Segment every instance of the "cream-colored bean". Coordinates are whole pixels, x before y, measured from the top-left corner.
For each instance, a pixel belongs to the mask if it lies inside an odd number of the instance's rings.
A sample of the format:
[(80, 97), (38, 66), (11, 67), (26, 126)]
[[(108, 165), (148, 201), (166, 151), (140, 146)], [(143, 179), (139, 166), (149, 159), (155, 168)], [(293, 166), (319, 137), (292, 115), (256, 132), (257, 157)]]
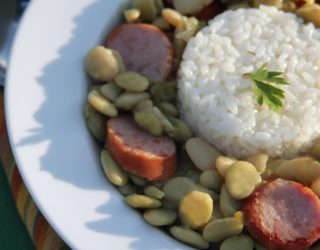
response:
[(179, 27), (179, 26), (183, 25), (182, 15), (177, 11), (173, 9), (172, 9), (167, 8), (162, 10), (162, 16), (166, 22), (175, 27)]
[(199, 180), (200, 184), (205, 187), (213, 190), (217, 192), (220, 192), (221, 187), (224, 181), (224, 180), (221, 176), (217, 171), (212, 169), (213, 170), (207, 170), (202, 173)]
[(320, 5), (315, 3), (313, 4), (306, 4), (301, 7), (302, 8), (297, 9), (296, 14), (302, 17), (305, 21), (309, 22), (313, 22), (316, 27), (320, 27)]
[(142, 177), (132, 174), (131, 173), (130, 178), (134, 184), (138, 186), (142, 186), (142, 187), (147, 185), (148, 184), (147, 180)]
[(135, 121), (139, 126), (140, 127), (147, 131), (151, 134), (156, 136), (160, 136), (161, 135), (163, 131), (160, 121), (157, 116), (156, 116), (152, 110), (142, 110), (144, 111), (135, 112), (134, 115), (134, 119)]
[(224, 217), (228, 217), (233, 216), (234, 213), (239, 210), (240, 206), (240, 202), (232, 198), (227, 189), (225, 184), (224, 184), (221, 189), (220, 197), (219, 202), (220, 210), (222, 214)]
[(295, 3), (295, 2), (289, 0), (289, 1), (286, 0), (284, 1), (283, 2), (282, 10), (286, 12), (295, 12), (297, 8), (296, 4)]
[(109, 181), (113, 184), (117, 186), (122, 186), (128, 183), (128, 174), (123, 170), (121, 168), (112, 158), (110, 154), (107, 150), (102, 150), (101, 155), (101, 163), (105, 174)]
[(203, 232), (203, 238), (208, 241), (211, 242), (219, 242), (231, 237), (239, 235), (243, 230), (244, 226), (244, 222), (241, 214), (237, 214), (233, 217), (229, 217), (216, 220), (210, 222), (204, 227)]
[(318, 177), (318, 178), (314, 180), (311, 184), (311, 188), (314, 192), (315, 193), (316, 193), (319, 198), (320, 196), (320, 177)]
[(177, 217), (177, 212), (173, 210), (165, 209), (152, 209), (145, 211), (143, 215), (144, 219), (150, 224), (156, 226), (164, 226), (173, 224)]
[(251, 237), (250, 237), (247, 235), (238, 235), (240, 236), (235, 236), (227, 239), (223, 241), (220, 247), (220, 250), (233, 250), (237, 249), (246, 250), (253, 250), (254, 248), (254, 242)]
[(161, 125), (164, 131), (169, 132), (174, 130), (174, 128), (172, 124), (168, 119), (157, 107), (153, 107), (152, 110), (153, 112), (157, 117), (158, 118)]
[(118, 112), (115, 106), (98, 92), (99, 91), (93, 90), (89, 92), (88, 97), (88, 101), (91, 106), (96, 110), (105, 115), (110, 117), (114, 117), (117, 116)]
[(132, 5), (132, 7), (140, 10), (142, 20), (148, 22), (152, 22), (156, 17), (158, 11), (157, 6), (156, 6), (154, 1), (148, 0), (133, 0)]
[(228, 6), (228, 10), (233, 10), (244, 9), (251, 8), (251, 6), (246, 2), (242, 2), (238, 3), (232, 3), (232, 4)]
[(267, 154), (263, 153), (258, 153), (256, 154), (251, 156), (246, 159), (246, 161), (252, 164), (257, 170), (260, 173), (264, 172), (266, 168), (269, 157)]
[(178, 111), (176, 107), (172, 104), (168, 102), (162, 102), (158, 104), (158, 108), (166, 115), (170, 117), (174, 117), (178, 116)]
[(183, 121), (173, 117), (169, 117), (168, 119), (171, 124), (172, 124), (173, 128), (172, 130), (166, 131), (168, 135), (176, 141), (180, 142), (184, 142), (192, 137), (192, 133), (190, 129), (187, 124)]
[(320, 163), (312, 158), (310, 157), (301, 157), (286, 162), (282, 164), (276, 169), (275, 174), (280, 177), (285, 179), (294, 180), (298, 181), (306, 185), (309, 185), (320, 176)]
[(163, 17), (159, 17), (157, 18), (153, 21), (153, 25), (157, 26), (158, 28), (162, 30), (167, 31), (171, 29), (171, 26), (165, 21)]
[(125, 196), (127, 196), (135, 193), (136, 191), (134, 186), (128, 182), (124, 185), (119, 187), (118, 189), (121, 194)]
[(179, 214), (181, 219), (184, 224), (193, 229), (197, 229), (207, 224), (211, 217), (213, 210), (213, 201), (210, 195), (206, 193), (197, 191), (192, 191), (184, 196), (180, 202), (179, 209)]
[(113, 102), (117, 101), (116, 100), (120, 95), (123, 91), (122, 89), (118, 87), (115, 83), (108, 83), (103, 85), (102, 85), (99, 90), (101, 94), (109, 100)]
[(144, 188), (144, 193), (149, 196), (157, 199), (161, 199), (164, 198), (165, 194), (157, 187), (153, 185), (150, 185)]
[(180, 241), (200, 249), (206, 249), (209, 247), (209, 243), (205, 240), (203, 238), (200, 234), (192, 230), (181, 227), (175, 226), (174, 226), (169, 229), (169, 230), (172, 236)]
[(141, 11), (139, 9), (133, 8), (131, 9), (125, 10), (124, 12), (124, 16), (127, 22), (129, 23), (133, 23), (138, 21), (141, 15)]
[(198, 191), (206, 193), (210, 195), (210, 196), (214, 195), (212, 191), (201, 186), (196, 184), (195, 182), (190, 179), (186, 177), (177, 177), (170, 179), (163, 187), (163, 191), (165, 194), (166, 199), (175, 203), (175, 204), (179, 204), (182, 198), (187, 194), (192, 191)]
[(220, 155), (216, 158), (215, 167), (220, 175), (223, 177), (225, 177), (228, 169), (236, 160), (232, 158), (227, 157), (227, 156)]
[(135, 105), (140, 102), (140, 101), (149, 99), (150, 95), (149, 94), (144, 92), (140, 93), (138, 93), (124, 92), (124, 93), (120, 95), (117, 99), (115, 103), (115, 106), (120, 109), (127, 110), (132, 110)]
[(161, 202), (159, 200), (143, 195), (135, 194), (131, 194), (133, 195), (126, 196), (124, 199), (127, 204), (132, 207), (137, 208), (158, 208), (161, 206)]
[(251, 163), (243, 161), (238, 161), (231, 165), (226, 174), (225, 182), (227, 187), (228, 191), (233, 198), (238, 200), (246, 198), (251, 195), (255, 188), (257, 184), (258, 184), (262, 181), (260, 176), (255, 167)]
[(149, 86), (149, 80), (145, 77), (135, 72), (129, 71), (124, 71), (117, 75), (115, 79), (115, 83), (121, 88), (127, 91), (132, 92), (142, 92), (146, 90)]
[(202, 10), (203, 8), (204, 7), (212, 2), (212, 0), (207, 1), (199, 0), (185, 1), (187, 0), (173, 0), (174, 8), (178, 11), (183, 14), (195, 14)]
[(203, 171), (211, 169), (213, 169), (216, 159), (219, 155), (220, 154), (217, 150), (216, 148), (215, 148), (203, 139), (201, 138), (195, 137), (188, 140), (185, 145), (186, 150), (189, 156), (197, 168), (198, 168)]
[(126, 70), (122, 57), (118, 51), (111, 49), (111, 51), (113, 55), (117, 61), (119, 66), (119, 72), (122, 72)]
[(106, 118), (94, 109), (88, 104), (87, 104), (84, 109), (85, 117), (88, 128), (92, 135), (99, 141), (103, 143), (105, 140)]
[(92, 48), (88, 53), (85, 59), (85, 67), (86, 71), (94, 80), (101, 81), (109, 81), (114, 79), (119, 72), (120, 70), (119, 65), (111, 50), (106, 48), (102, 46), (99, 46)]

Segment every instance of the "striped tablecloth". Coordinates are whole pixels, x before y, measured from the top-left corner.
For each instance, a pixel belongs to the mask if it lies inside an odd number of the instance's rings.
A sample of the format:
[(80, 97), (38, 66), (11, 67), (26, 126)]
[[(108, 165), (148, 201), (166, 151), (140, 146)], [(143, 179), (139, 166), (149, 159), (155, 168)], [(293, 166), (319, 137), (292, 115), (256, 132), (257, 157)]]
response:
[(19, 213), (27, 229), (30, 236), (34, 242), (36, 249), (41, 250), (56, 250), (69, 249), (67, 245), (64, 243), (50, 226), (37, 208), (23, 182), (20, 175), (12, 154), (8, 138), (5, 121), (3, 97), (3, 91), (1, 88), (0, 93), (0, 159), (5, 172), (10, 184), (11, 191)]

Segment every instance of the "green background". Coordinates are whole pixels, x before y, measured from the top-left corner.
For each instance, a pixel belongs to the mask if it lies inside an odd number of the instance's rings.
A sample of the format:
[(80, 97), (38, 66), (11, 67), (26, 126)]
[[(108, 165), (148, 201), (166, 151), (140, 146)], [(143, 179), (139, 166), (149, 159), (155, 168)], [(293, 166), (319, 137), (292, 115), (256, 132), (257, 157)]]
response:
[(9, 185), (2, 167), (0, 164), (0, 250), (33, 250), (35, 249), (32, 242), (22, 221), (18, 213), (11, 195)]

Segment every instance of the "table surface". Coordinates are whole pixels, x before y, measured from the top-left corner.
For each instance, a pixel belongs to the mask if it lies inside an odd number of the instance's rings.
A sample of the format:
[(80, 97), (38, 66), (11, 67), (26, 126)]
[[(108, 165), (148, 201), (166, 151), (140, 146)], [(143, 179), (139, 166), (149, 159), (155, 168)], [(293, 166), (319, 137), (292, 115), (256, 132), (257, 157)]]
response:
[(1, 165), (0, 166), (0, 249), (7, 250), (33, 250), (35, 249), (32, 242), (22, 221), (19, 216), (14, 202), (11, 195), (10, 190), (5, 174)]

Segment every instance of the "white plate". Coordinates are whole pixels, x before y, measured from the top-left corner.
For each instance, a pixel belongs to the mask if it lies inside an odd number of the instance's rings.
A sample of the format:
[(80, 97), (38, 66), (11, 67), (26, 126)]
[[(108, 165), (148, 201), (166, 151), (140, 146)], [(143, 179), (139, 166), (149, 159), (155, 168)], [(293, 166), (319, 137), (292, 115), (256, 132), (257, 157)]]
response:
[(74, 249), (135, 249), (139, 250), (188, 249), (163, 233), (146, 224), (139, 214), (126, 207), (120, 194), (107, 182), (100, 168), (98, 152), (85, 126), (82, 109), (86, 99), (87, 80), (83, 70), (83, 59), (89, 48), (102, 41), (106, 34), (119, 20), (119, 8), (127, 1), (123, 0), (114, 1), (106, 0), (38, 0), (32, 2), (24, 17), (15, 42), (11, 59), (5, 93), (5, 102), (8, 128), (14, 155), (25, 183), (41, 211), (60, 236)]

